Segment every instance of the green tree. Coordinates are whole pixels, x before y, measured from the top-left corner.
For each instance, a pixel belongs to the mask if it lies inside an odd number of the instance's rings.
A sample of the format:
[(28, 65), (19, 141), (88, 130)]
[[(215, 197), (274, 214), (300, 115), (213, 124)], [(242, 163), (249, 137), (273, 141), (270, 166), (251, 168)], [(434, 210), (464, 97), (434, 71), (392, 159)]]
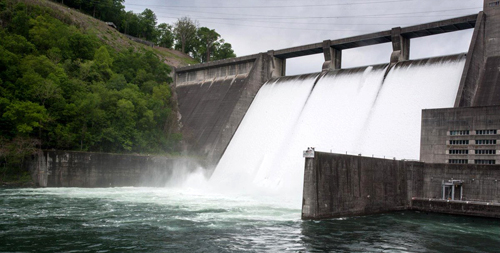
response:
[(94, 58), (94, 64), (93, 66), (96, 71), (100, 73), (103, 80), (107, 80), (112, 76), (113, 72), (111, 69), (113, 62), (113, 60), (105, 46), (101, 46), (95, 53)]
[(198, 25), (197, 21), (193, 21), (188, 17), (183, 17), (178, 19), (174, 26), (174, 35), (177, 42), (176, 44), (176, 48), (180, 48), (182, 53), (190, 53), (186, 49), (196, 43), (196, 34)]
[(174, 35), (172, 29), (173, 29), (171, 25), (165, 23), (161, 23), (158, 27), (158, 31), (157, 44), (162, 47), (168, 48), (172, 48), (172, 47), (174, 43)]
[(46, 108), (38, 104), (28, 101), (14, 101), (7, 107), (5, 112), (2, 117), (7, 120), (12, 122), (15, 127), (14, 131), (20, 135), (27, 136), (34, 131), (35, 128), (43, 128), (44, 123), (48, 122), (49, 118)]
[(142, 32), (142, 37), (146, 39), (146, 40), (153, 41), (156, 37), (156, 30), (157, 18), (155, 14), (152, 10), (148, 9), (145, 9), (140, 15), (140, 25)]
[(222, 39), (215, 45), (215, 50), (213, 56), (213, 60), (219, 60), (231, 58), (237, 57), (233, 50), (231, 44), (227, 43)]
[(214, 47), (214, 43), (220, 38), (220, 34), (217, 33), (214, 29), (210, 29), (206, 27), (202, 27), (197, 30), (197, 35), (200, 41), (200, 51), (205, 53), (205, 57), (202, 57), (202, 61), (205, 62), (209, 62), (210, 60), (211, 53), (213, 53)]

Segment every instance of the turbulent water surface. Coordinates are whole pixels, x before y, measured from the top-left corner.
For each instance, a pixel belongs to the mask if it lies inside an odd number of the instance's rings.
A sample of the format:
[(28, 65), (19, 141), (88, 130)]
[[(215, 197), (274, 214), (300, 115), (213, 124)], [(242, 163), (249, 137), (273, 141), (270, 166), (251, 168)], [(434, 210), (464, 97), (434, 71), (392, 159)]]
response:
[(7, 252), (178, 252), (232, 252), (237, 251), (260, 252), (296, 251), (393, 252), (497, 252), (500, 244), (500, 220), (407, 212), (329, 220), (317, 222), (300, 220), (300, 211), (285, 201), (247, 196), (209, 194), (188, 189), (128, 188), (90, 189), (64, 188), (49, 189), (0, 189), (0, 252)]

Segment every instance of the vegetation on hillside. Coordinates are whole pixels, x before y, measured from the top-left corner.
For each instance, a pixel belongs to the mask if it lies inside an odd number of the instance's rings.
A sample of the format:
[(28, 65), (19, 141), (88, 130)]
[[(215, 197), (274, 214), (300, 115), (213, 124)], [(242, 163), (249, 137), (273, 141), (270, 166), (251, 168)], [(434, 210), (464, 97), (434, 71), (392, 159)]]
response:
[(211, 60), (218, 60), (235, 57), (231, 44), (226, 42), (215, 30), (204, 27), (199, 27), (198, 22), (186, 17), (181, 18), (173, 24), (167, 24), (165, 23), (157, 24), (157, 16), (152, 10), (146, 9), (140, 13), (134, 13), (131, 11), (125, 11), (124, 0), (52, 0), (52, 1), (64, 4), (107, 22), (113, 22), (118, 28), (120, 32), (150, 41), (161, 47), (170, 48), (174, 47), (178, 50), (191, 56), (201, 62), (207, 62)]
[(171, 97), (169, 67), (151, 50), (131, 48), (119, 51), (109, 46), (95, 35), (54, 17), (54, 11), (45, 7), (28, 4), (15, 0), (0, 0), (0, 168), (3, 178), (17, 174), (25, 156), (34, 152), (39, 148), (128, 153), (159, 153), (174, 152), (181, 137), (175, 130), (177, 122)]

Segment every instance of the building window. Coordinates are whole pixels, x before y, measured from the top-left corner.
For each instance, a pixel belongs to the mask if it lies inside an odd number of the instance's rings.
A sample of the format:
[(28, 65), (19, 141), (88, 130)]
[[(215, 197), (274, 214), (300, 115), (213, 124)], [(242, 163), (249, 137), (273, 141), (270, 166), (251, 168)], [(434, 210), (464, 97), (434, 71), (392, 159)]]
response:
[(454, 131), (450, 131), (450, 135), (469, 135), (470, 133), (470, 131), (468, 130), (452, 130)]
[(491, 2), (489, 3), (489, 7), (491, 7), (500, 6), (500, 1), (495, 1), (497, 2)]
[(476, 130), (476, 135), (495, 135), (497, 134), (497, 130)]
[(469, 150), (449, 150), (449, 154), (452, 155), (462, 155), (469, 154)]
[(468, 164), (468, 160), (466, 159), (450, 159), (447, 161), (451, 164)]
[(481, 145), (495, 145), (497, 144), (497, 140), (476, 140), (476, 144)]
[(469, 140), (450, 140), (449, 143), (450, 141), (450, 145), (467, 145), (469, 144)]
[(475, 150), (475, 154), (480, 155), (494, 155), (496, 154), (496, 150)]
[(474, 160), (474, 162), (475, 164), (490, 165), (496, 164), (496, 161), (494, 160), (485, 160), (478, 159)]

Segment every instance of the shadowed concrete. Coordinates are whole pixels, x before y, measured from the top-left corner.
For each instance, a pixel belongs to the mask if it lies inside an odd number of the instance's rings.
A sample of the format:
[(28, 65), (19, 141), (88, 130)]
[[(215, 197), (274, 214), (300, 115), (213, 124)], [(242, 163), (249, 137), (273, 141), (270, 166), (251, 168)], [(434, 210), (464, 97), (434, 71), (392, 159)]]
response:
[[(448, 163), (450, 159), (455, 160), (465, 160), (469, 163), (473, 163), (477, 160), (493, 160), (496, 164), (500, 164), (500, 146), (500, 141), (497, 141), (499, 135), (490, 133), (486, 135), (477, 132), (483, 130), (495, 130), (500, 134), (500, 106), (486, 106), (482, 107), (469, 107), (434, 109), (427, 109), (422, 111), (422, 120), (420, 152), (420, 160), (427, 163)], [(494, 150), (494, 154), (476, 154), (475, 150)], [(478, 144), (478, 140), (495, 140), (495, 144), (490, 143), (486, 144)], [(452, 131), (468, 131), (461, 134), (451, 134)], [(450, 143), (458, 140), (467, 141), (467, 143)], [(460, 150), (465, 151), (460, 153), (449, 153), (454, 150)]]
[[(500, 197), (498, 190), (500, 183), (500, 165), (466, 165), (444, 164), (430, 164), (421, 162), (392, 160), (327, 153), (315, 152), (314, 158), (306, 158), (304, 176), (302, 219), (324, 219), (372, 214), (409, 209), (413, 209), (414, 202), (416, 210), (491, 217), (500, 217), (498, 204)], [(442, 183), (450, 180), (463, 180), (463, 201), (455, 201), (453, 205), (442, 203)], [(415, 201), (420, 199), (433, 200), (432, 204)]]
[(482, 106), (500, 105), (500, 44), (500, 6), (496, 0), (484, 0), (484, 12), (479, 13), (477, 23), (469, 50), (466, 64), (455, 103), (455, 107)]
[(226, 148), (258, 91), (263, 84), (274, 75), (281, 75), (282, 66), (273, 66), (272, 57), (267, 54), (261, 54), (257, 56), (244, 57), (237, 59), (230, 59), (215, 63), (210, 63), (176, 69), (176, 88), (185, 142), (190, 153), (206, 158), (208, 167), (215, 167)]
[(158, 156), (124, 155), (116, 154), (62, 151), (42, 151), (34, 160), (29, 162), (28, 167), (37, 186), (46, 187), (112, 187), (135, 186), (155, 186), (164, 187), (171, 179), (175, 171), (178, 176), (184, 172), (194, 171), (199, 166), (196, 160), (185, 158), (173, 158)]

